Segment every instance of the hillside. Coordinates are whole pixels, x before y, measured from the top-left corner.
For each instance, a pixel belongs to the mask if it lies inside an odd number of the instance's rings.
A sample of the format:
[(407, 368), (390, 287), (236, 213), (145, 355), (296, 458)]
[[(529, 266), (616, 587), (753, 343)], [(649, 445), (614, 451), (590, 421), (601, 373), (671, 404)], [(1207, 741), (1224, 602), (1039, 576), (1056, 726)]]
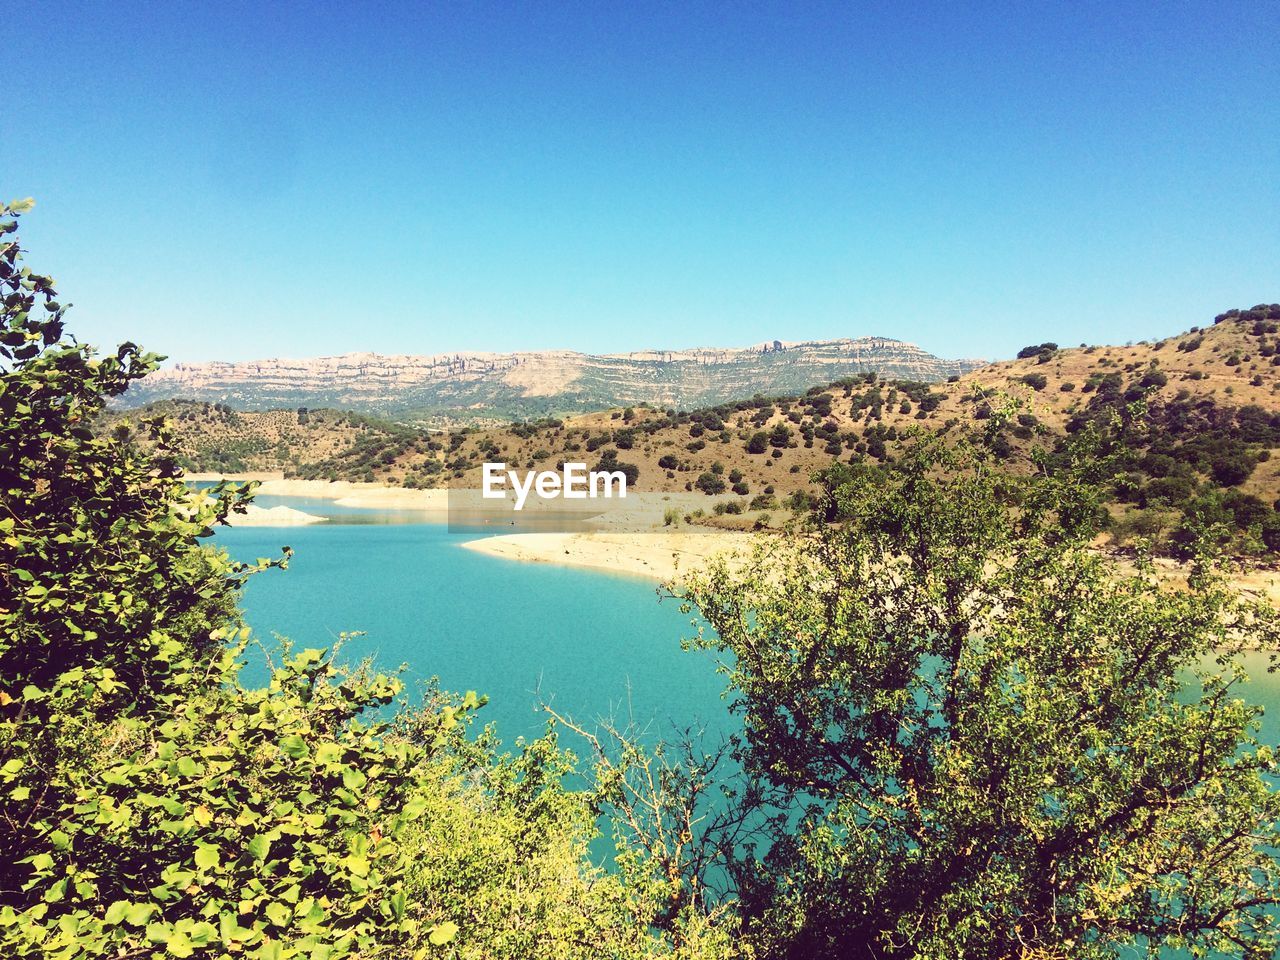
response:
[[(899, 438), (914, 427), (956, 436), (968, 427), (982, 426), (996, 454), (1011, 470), (1029, 470), (1032, 445), (1047, 449), (1090, 421), (1127, 416), (1128, 404), (1144, 398), (1148, 414), (1126, 431), (1124, 468), (1114, 481), (1113, 536), (1120, 543), (1142, 534), (1164, 540), (1175, 537), (1192, 509), (1221, 522), (1251, 550), (1264, 542), (1264, 526), (1280, 524), (1274, 507), (1280, 492), (1280, 347), (1280, 305), (1222, 314), (1216, 323), (1156, 342), (1062, 349), (1052, 344), (1033, 345), (1016, 360), (996, 363), (937, 384), (861, 375), (791, 395), (764, 396), (686, 411), (640, 406), (494, 428), (429, 432), (363, 416), (327, 411), (236, 412), (200, 403), (169, 404), (187, 448), (187, 464), (195, 469), (282, 470), (289, 476), (376, 481), (413, 486), (479, 486), (481, 463), (496, 459), (524, 468), (550, 469), (565, 461), (631, 464), (637, 490), (735, 493), (726, 515), (704, 520), (729, 526), (754, 523), (795, 494), (812, 489), (811, 476), (836, 460), (873, 465), (891, 464)], [(1280, 531), (1266, 536), (1280, 546)]]
[[(758, 496), (780, 498), (809, 487), (809, 476), (837, 459), (874, 464), (891, 462), (898, 439), (912, 427), (947, 433), (1001, 419), (989, 440), (1009, 469), (1030, 469), (1028, 454), (1033, 444), (1046, 448), (1090, 421), (1126, 416), (1129, 403), (1145, 398), (1148, 415), (1126, 432), (1125, 470), (1115, 480), (1116, 537), (1123, 540), (1140, 533), (1162, 538), (1176, 532), (1183, 512), (1192, 505), (1239, 531), (1273, 519), (1280, 485), (1280, 389), (1280, 305), (1222, 314), (1216, 323), (1159, 341), (1121, 346), (1031, 346), (1016, 360), (997, 363), (937, 385), (861, 377), (789, 397), (756, 399), (687, 413), (649, 410), (614, 411), (575, 418), (558, 427), (495, 431), (465, 437), (446, 459), (458, 484), (478, 484), (478, 463), (492, 458), (548, 468), (565, 459), (593, 460), (615, 449), (618, 460), (638, 466), (640, 489), (736, 489), (746, 507)], [(1020, 405), (1011, 415), (1000, 416), (1008, 400)]]
[(301, 407), (296, 409), (250, 412), (236, 411), (226, 404), (180, 399), (153, 402), (139, 409), (111, 411), (104, 419), (105, 430), (122, 430), (140, 417), (164, 417), (173, 423), (180, 445), (179, 465), (190, 472), (224, 472), (228, 473), (283, 472), (290, 476), (329, 476), (333, 479), (366, 479), (377, 475), (399, 481), (402, 471), (388, 477), (387, 470), (421, 452), (428, 452), (430, 442), (440, 449), (439, 437), (434, 442), (427, 430), (353, 412)]
[(596, 356), (566, 351), (551, 351), (508, 354), (476, 353), (430, 356), (382, 356), (368, 353), (302, 360), (276, 359), (235, 363), (184, 363), (158, 372), (131, 388), (125, 399), (131, 405), (178, 397), (227, 404), (242, 411), (302, 406), (338, 408), (427, 424), (489, 424), (645, 403), (661, 407), (688, 408), (718, 404), (757, 392), (780, 393), (801, 391), (813, 384), (872, 371), (884, 377), (936, 381), (981, 366), (981, 361), (940, 359), (913, 345), (885, 338), (863, 338), (793, 343), (779, 341), (747, 347), (645, 352)]

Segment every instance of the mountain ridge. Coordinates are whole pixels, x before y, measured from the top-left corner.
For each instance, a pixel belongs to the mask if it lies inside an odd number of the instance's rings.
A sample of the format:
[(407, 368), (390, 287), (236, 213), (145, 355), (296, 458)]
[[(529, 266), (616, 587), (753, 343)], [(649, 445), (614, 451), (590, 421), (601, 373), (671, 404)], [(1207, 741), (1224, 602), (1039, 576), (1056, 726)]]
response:
[(938, 357), (911, 343), (886, 337), (868, 336), (825, 340), (768, 341), (745, 347), (702, 347), (679, 350), (654, 349), (602, 354), (563, 350), (523, 351), (508, 353), (473, 351), (438, 354), (383, 354), (364, 352), (300, 359), (278, 358), (229, 362), (179, 363), (155, 373), (125, 397), (127, 406), (177, 398), (223, 402), (248, 411), (295, 405), (336, 407), (385, 416), (429, 422), (498, 422), (641, 403), (682, 407), (721, 402), (754, 394), (804, 388), (815, 382), (864, 373), (934, 382), (981, 367), (986, 361), (971, 359), (951, 360)]
[[(731, 501), (710, 499), (696, 522), (735, 526), (766, 525), (809, 503), (818, 473), (842, 462), (849, 469), (887, 470), (915, 434), (976, 439), (989, 448), (998, 468), (1020, 474), (1043, 469), (1032, 451), (1051, 456), (1068, 437), (1092, 426), (1106, 432), (1122, 428), (1107, 497), (1107, 536), (1116, 547), (1148, 540), (1165, 553), (1186, 555), (1201, 523), (1210, 523), (1234, 553), (1280, 564), (1280, 304), (1260, 304), (1156, 341), (1061, 348), (1053, 342), (1028, 345), (1017, 356), (934, 384), (861, 375), (813, 385), (789, 396), (759, 394), (690, 411), (639, 405), (482, 429), (467, 427), (438, 431), (340, 411), (292, 408), (250, 413), (197, 401), (170, 401), (147, 411), (174, 421), (184, 468), (218, 472), (265, 471), (310, 480), (360, 480), (405, 487), (479, 487), (483, 463), (498, 460), (529, 470), (555, 470), (568, 461), (631, 468), (637, 490), (662, 494), (694, 492), (732, 494)], [(104, 430), (124, 426), (118, 412)]]

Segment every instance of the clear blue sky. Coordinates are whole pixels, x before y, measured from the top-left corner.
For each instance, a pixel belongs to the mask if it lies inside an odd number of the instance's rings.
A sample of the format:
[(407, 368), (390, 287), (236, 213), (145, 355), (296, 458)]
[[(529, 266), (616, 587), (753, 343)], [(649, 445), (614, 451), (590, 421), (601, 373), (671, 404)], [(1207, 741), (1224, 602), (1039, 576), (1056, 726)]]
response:
[(5, 134), (0, 145), (0, 194), (38, 198), (22, 229), (31, 265), (58, 277), (81, 339), (104, 344), (128, 338), (182, 360), (382, 352), (569, 348), (593, 352), (877, 334), (908, 339), (945, 356), (1005, 357), (1029, 341), (1121, 342), (1175, 332), (1229, 307), (1280, 300), (1280, 4), (1253, 3), (845, 4), (25, 4), (8, 19)]

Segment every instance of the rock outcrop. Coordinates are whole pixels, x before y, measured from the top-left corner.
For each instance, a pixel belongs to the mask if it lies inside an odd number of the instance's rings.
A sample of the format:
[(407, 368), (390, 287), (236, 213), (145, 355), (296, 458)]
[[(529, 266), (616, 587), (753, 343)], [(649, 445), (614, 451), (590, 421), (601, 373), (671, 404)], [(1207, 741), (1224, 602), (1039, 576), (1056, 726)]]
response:
[(688, 408), (759, 394), (794, 392), (846, 376), (873, 371), (882, 376), (934, 382), (982, 366), (982, 361), (940, 359), (909, 343), (881, 337), (802, 342), (771, 341), (743, 348), (717, 348), (590, 355), (563, 350), (501, 354), (481, 352), (424, 356), (359, 353), (300, 360), (278, 359), (238, 362), (180, 363), (154, 374), (131, 389), (125, 401), (132, 404), (177, 397), (224, 402), (248, 410), (288, 406), (329, 406), (396, 417), (506, 420), (648, 402), (658, 406)]

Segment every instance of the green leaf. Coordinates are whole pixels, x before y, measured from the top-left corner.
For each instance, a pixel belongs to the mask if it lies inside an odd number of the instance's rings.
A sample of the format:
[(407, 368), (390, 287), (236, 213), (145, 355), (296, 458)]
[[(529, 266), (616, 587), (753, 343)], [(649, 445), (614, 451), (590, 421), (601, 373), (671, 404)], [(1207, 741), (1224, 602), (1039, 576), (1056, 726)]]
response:
[(271, 846), (271, 839), (265, 835), (260, 834), (253, 837), (246, 845), (246, 850), (254, 861), (258, 862), (262, 862), (266, 860)]
[(318, 746), (316, 753), (316, 761), (322, 764), (327, 764), (339, 762), (345, 753), (345, 749), (338, 743), (331, 741), (326, 741)]
[(188, 935), (191, 943), (194, 947), (205, 947), (216, 937), (217, 931), (212, 924), (205, 921), (201, 921), (194, 924), (191, 928)]
[(229, 945), (234, 942), (246, 940), (251, 932), (240, 926), (234, 913), (226, 911), (219, 914), (219, 936), (225, 945)]
[(52, 857), (46, 853), (40, 853), (29, 858), (28, 861), (36, 872), (45, 872), (52, 869), (54, 862)]
[(344, 858), (342, 862), (351, 873), (358, 877), (367, 877), (370, 868), (369, 859), (365, 856), (351, 855)]
[(453, 940), (459, 929), (456, 923), (450, 921), (433, 926), (430, 931), (428, 938), (430, 943), (435, 946), (442, 946)]
[(217, 846), (201, 842), (197, 847), (194, 858), (197, 868), (206, 871), (216, 868), (220, 862), (220, 852)]
[(295, 734), (281, 738), (279, 745), (284, 753), (294, 759), (300, 759), (308, 755), (308, 748), (306, 743), (301, 736)]
[(169, 953), (175, 957), (184, 958), (192, 956), (194, 952), (194, 949), (191, 941), (185, 933), (176, 931), (171, 934), (166, 942), (166, 947)]
[(142, 926), (148, 923), (152, 914), (156, 912), (158, 908), (153, 904), (143, 902), (134, 904), (128, 907), (124, 918), (126, 923), (133, 926)]
[(103, 920), (105, 924), (113, 926), (121, 923), (125, 918), (130, 905), (128, 901), (122, 900), (117, 900), (110, 905), (104, 915)]

